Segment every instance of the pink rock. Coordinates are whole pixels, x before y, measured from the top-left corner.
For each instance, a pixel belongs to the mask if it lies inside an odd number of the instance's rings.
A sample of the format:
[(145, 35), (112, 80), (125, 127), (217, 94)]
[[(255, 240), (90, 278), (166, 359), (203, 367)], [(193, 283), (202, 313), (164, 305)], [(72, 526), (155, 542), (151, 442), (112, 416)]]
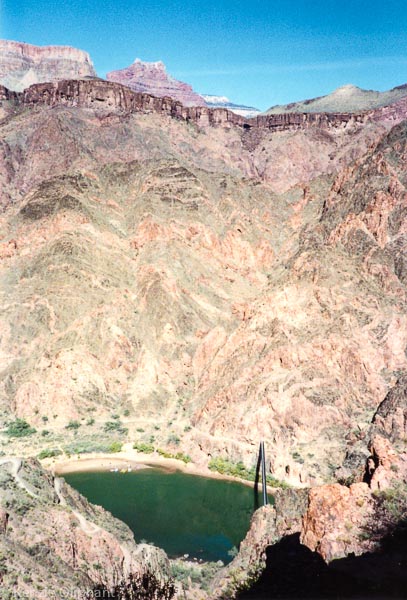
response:
[(78, 49), (67, 46), (38, 46), (6, 40), (0, 40), (0, 83), (11, 90), (20, 91), (33, 84), (42, 82), (89, 77), (95, 77), (96, 73), (88, 53)]
[(106, 76), (108, 80), (117, 82), (127, 86), (135, 91), (149, 94), (159, 97), (170, 97), (181, 102), (185, 106), (207, 106), (204, 98), (195, 92), (189, 84), (177, 80), (167, 74), (165, 65), (161, 61), (149, 63), (136, 59), (134, 63), (128, 67), (120, 70), (110, 72)]

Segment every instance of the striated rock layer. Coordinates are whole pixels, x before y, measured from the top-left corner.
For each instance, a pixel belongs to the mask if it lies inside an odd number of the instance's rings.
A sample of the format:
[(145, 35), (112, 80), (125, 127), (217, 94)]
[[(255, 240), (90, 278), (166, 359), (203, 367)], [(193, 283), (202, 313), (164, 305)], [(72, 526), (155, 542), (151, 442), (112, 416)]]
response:
[(133, 64), (126, 68), (110, 72), (106, 76), (107, 80), (123, 84), (136, 92), (149, 94), (158, 97), (169, 97), (180, 102), (185, 106), (206, 106), (205, 99), (194, 91), (189, 84), (179, 81), (167, 74), (165, 65), (161, 61), (149, 63), (136, 59)]
[(405, 264), (406, 200), (406, 107), (404, 103), (358, 115), (288, 115), (272, 127), (274, 117), (249, 122), (226, 111), (184, 107), (168, 99), (156, 99), (111, 82), (66, 81), (35, 86), (16, 96), (2, 90), (4, 116), (0, 124), (0, 176), (3, 212), (0, 223), (2, 335), (0, 404), (5, 419), (11, 414), (26, 418), (38, 427), (45, 420), (55, 432), (74, 419), (86, 419), (88, 411), (96, 411), (101, 421), (111, 412), (129, 414), (129, 440), (141, 430), (142, 440), (189, 453), (198, 463), (207, 464), (211, 456), (254, 464), (259, 439), (266, 440), (270, 472), (297, 485), (327, 482), (367, 435), (377, 408), (406, 369), (407, 324)]
[(72, 79), (86, 77), (95, 77), (96, 73), (88, 53), (78, 49), (67, 46), (39, 46), (6, 40), (0, 40), (0, 83), (11, 90), (20, 91), (36, 83), (54, 81), (62, 79)]

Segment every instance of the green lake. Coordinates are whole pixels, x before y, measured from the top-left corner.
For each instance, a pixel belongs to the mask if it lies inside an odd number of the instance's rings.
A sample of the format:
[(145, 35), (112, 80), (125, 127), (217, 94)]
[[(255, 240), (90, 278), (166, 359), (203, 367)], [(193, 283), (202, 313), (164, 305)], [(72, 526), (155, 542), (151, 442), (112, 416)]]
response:
[(197, 476), (155, 468), (147, 468), (128, 473), (112, 472), (92, 472), (68, 474), (64, 476), (67, 481), (90, 501), (102, 506), (128, 525), (134, 533), (136, 541), (146, 540), (164, 549), (171, 558), (187, 554), (192, 558), (213, 561), (221, 560), (226, 563), (231, 560), (230, 550), (234, 547), (238, 547), (240, 542), (246, 535), (254, 509), (258, 506), (253, 488), (236, 482)]

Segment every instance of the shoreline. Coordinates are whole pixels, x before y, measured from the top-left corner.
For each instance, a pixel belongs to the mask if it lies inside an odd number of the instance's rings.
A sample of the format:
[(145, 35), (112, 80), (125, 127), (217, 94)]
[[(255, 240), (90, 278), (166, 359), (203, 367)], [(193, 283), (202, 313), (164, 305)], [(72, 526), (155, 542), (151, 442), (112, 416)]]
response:
[[(234, 481), (250, 487), (254, 488), (255, 482), (243, 479), (230, 475), (222, 474), (216, 471), (212, 471), (207, 467), (198, 465), (192, 462), (186, 463), (177, 459), (142, 453), (129, 449), (119, 453), (111, 454), (96, 453), (85, 456), (78, 456), (67, 458), (60, 457), (52, 459), (45, 459), (41, 461), (44, 467), (51, 471), (54, 476), (84, 472), (102, 472), (109, 471), (116, 468), (120, 470), (129, 468), (133, 471), (144, 469), (157, 467), (170, 471), (179, 471), (188, 474), (222, 480)], [(272, 495), (277, 488), (267, 487), (268, 494)], [(258, 482), (259, 491), (262, 490), (262, 483)]]

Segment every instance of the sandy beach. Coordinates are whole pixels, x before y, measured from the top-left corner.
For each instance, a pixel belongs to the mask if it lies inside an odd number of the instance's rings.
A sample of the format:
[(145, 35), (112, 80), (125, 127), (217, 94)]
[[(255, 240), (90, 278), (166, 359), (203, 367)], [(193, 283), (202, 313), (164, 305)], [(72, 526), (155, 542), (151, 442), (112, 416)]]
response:
[[(191, 462), (186, 464), (182, 461), (175, 459), (162, 457), (154, 453), (150, 454), (146, 454), (138, 452), (131, 448), (125, 448), (122, 452), (111, 454), (96, 454), (66, 458), (46, 459), (42, 461), (45, 467), (52, 471), (52, 473), (59, 476), (64, 474), (90, 471), (109, 471), (116, 468), (120, 470), (129, 468), (133, 471), (153, 467), (157, 467), (173, 471), (180, 471), (194, 475), (238, 482), (253, 488), (255, 483), (213, 471), (208, 468)], [(274, 488), (268, 486), (268, 492), (272, 495)], [(262, 489), (261, 483), (258, 489)]]

